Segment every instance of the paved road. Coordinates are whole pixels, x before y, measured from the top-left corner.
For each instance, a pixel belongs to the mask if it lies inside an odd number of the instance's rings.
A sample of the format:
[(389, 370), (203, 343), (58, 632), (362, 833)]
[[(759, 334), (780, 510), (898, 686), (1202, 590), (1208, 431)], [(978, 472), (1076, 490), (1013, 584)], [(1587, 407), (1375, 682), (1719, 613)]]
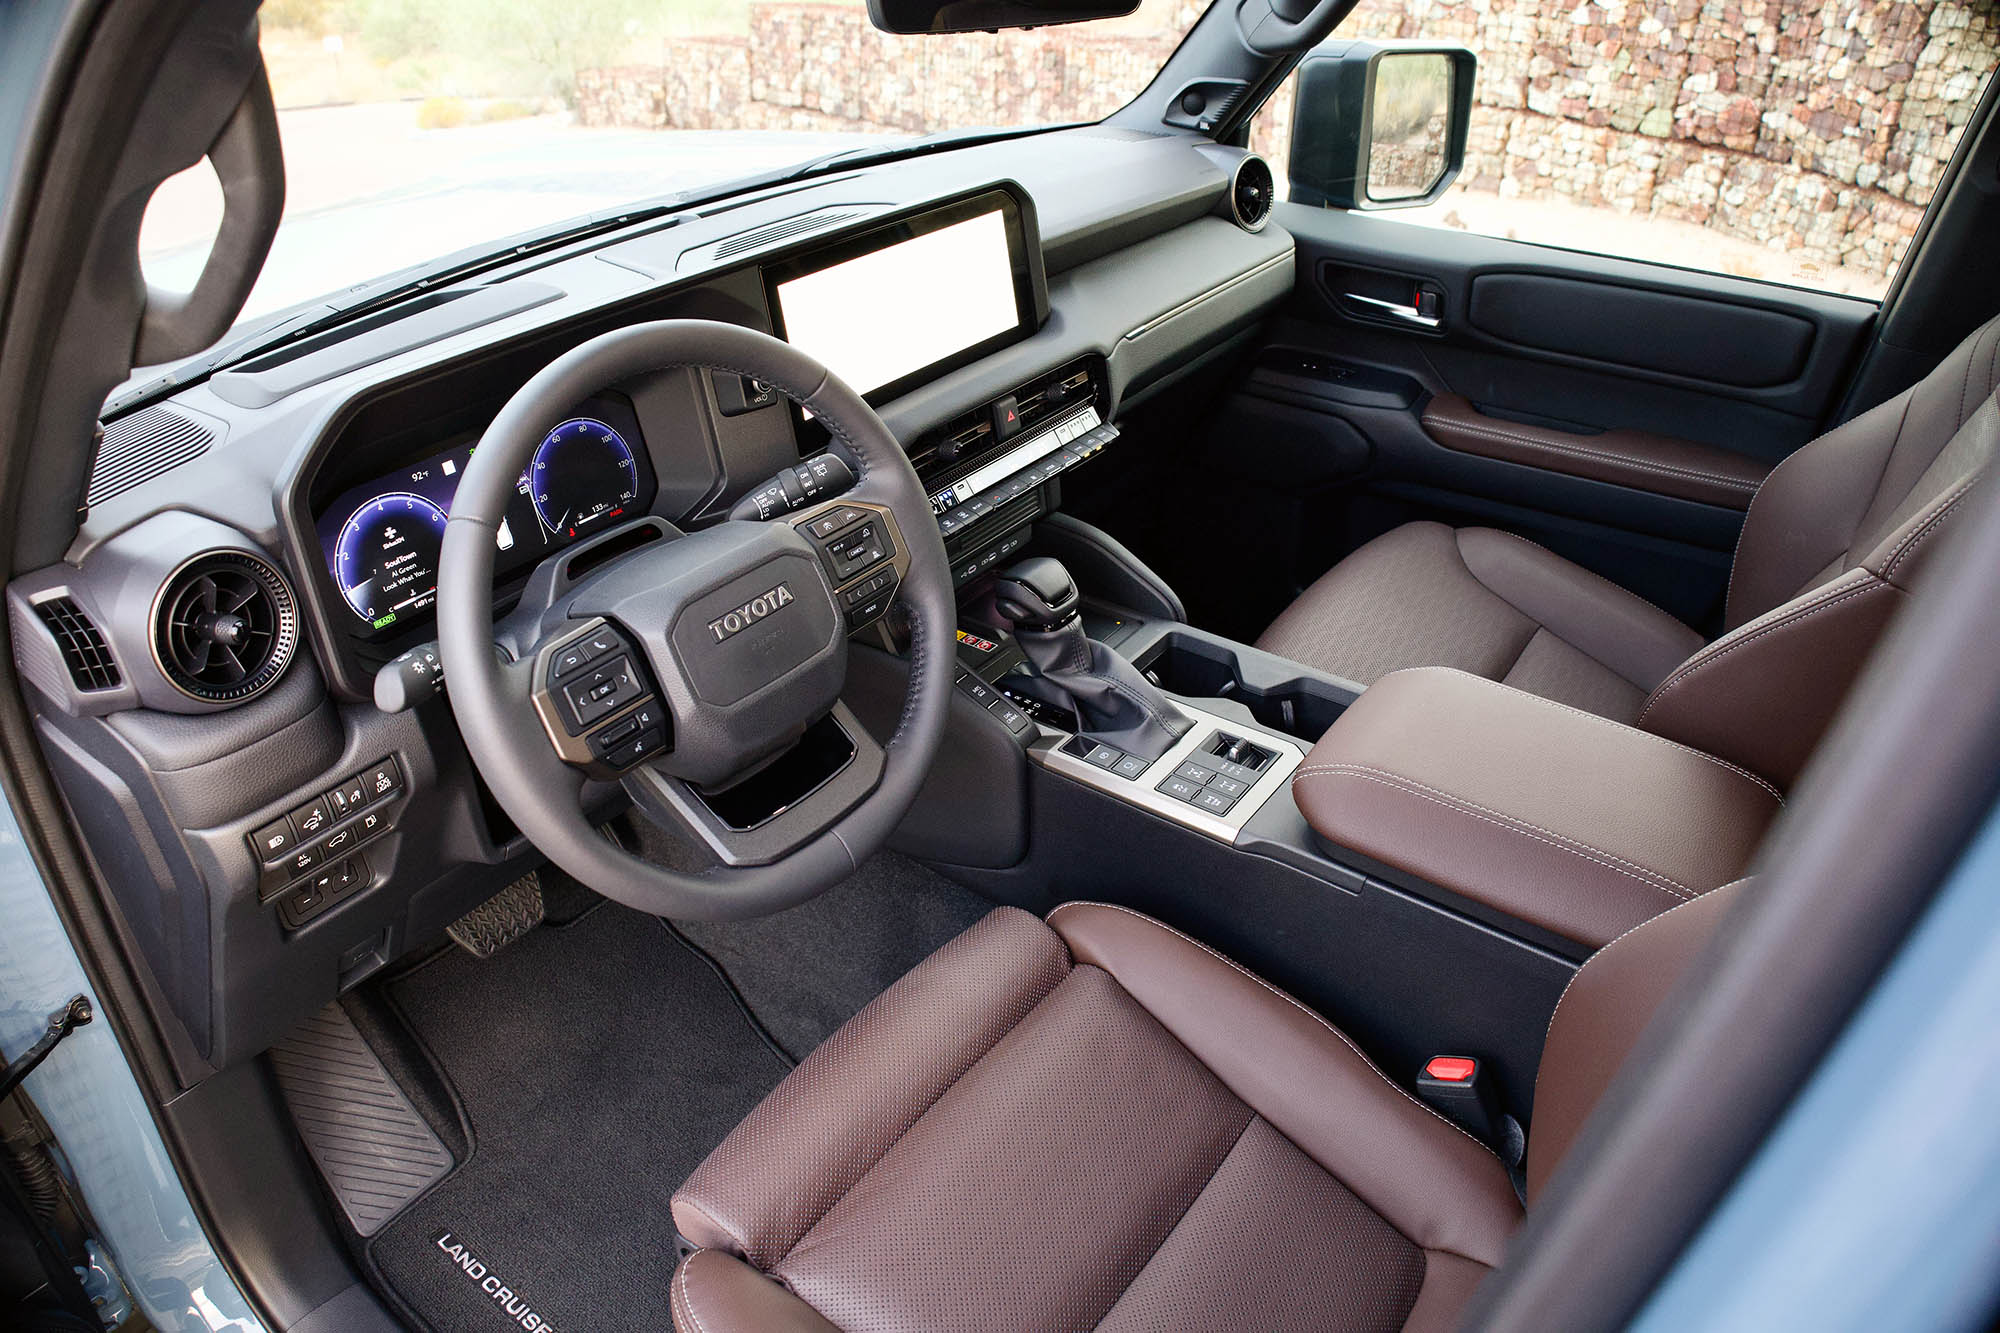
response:
[[(416, 128), (414, 104), (394, 103), (279, 113), (287, 162), (288, 196), (283, 225), (242, 315), (244, 319), (329, 293), (347, 285), (497, 237), (628, 201), (757, 172), (872, 140), (864, 135), (740, 131), (722, 132), (583, 129), (556, 115), (430, 132)], [(205, 167), (163, 186), (149, 211), (141, 248), (149, 280), (181, 291), (193, 285), (220, 209), (220, 191)]]

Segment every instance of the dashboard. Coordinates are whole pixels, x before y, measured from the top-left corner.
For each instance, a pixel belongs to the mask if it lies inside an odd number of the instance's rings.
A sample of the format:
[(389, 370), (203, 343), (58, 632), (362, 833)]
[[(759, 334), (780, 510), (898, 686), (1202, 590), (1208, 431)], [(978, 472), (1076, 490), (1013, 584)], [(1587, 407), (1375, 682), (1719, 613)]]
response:
[[(778, 187), (425, 297), (404, 314), (238, 366), (109, 425), (88, 513), (64, 557), (8, 585), (16, 661), (35, 698), (35, 728), (66, 798), (92, 828), (124, 920), (186, 1036), (185, 1077), (262, 1051), (298, 1019), (443, 929), (537, 859), (473, 772), (447, 701), (406, 691), (396, 708), (378, 706), (376, 684), (391, 667), (433, 674), (438, 546), (458, 480), (488, 423), (527, 380), (588, 338), (646, 320), (688, 318), (731, 322), (788, 337), (860, 388), (913, 459), (965, 596), (1060, 504), (1064, 474), (1115, 447), (1126, 407), (1231, 346), (1293, 290), (1291, 238), (1231, 216), (1229, 186), (1239, 150), (1089, 126)], [(827, 449), (824, 428), (764, 386), (723, 369), (684, 367), (639, 374), (564, 408), (515, 484), (496, 562), (495, 611), (503, 615), (544, 561), (573, 568), (620, 543), (722, 522), (737, 503)], [(197, 679), (167, 671), (221, 599), (272, 654), (262, 671), (213, 653)], [(849, 625), (890, 648), (894, 591), (850, 590)]]

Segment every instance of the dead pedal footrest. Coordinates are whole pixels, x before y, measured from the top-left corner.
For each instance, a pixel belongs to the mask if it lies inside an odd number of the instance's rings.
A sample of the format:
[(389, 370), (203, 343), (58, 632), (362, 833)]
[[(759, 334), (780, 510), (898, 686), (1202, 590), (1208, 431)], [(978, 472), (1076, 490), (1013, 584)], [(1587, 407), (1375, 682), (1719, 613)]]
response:
[(299, 1025), (268, 1053), (300, 1134), (329, 1189), (360, 1236), (371, 1237), (453, 1167), (453, 1157), (394, 1080), (338, 1004), (332, 1004)]
[(467, 951), (480, 959), (489, 958), (542, 923), (546, 914), (539, 875), (531, 871), (467, 913), (447, 928), (447, 935)]

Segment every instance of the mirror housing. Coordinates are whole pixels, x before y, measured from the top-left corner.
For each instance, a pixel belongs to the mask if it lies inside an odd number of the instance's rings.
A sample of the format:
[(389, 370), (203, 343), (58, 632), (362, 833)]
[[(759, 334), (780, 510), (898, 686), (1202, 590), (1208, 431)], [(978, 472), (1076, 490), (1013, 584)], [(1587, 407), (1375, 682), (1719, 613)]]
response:
[(884, 32), (905, 35), (960, 33), (1046, 26), (1126, 16), (1138, 9), (1139, 0), (866, 0), (871, 24)]
[(1462, 46), (1352, 40), (1329, 43), (1308, 52), (1298, 67), (1289, 163), (1290, 201), (1317, 206), (1364, 210), (1417, 207), (1433, 202), (1452, 184), (1463, 166), (1477, 62), (1473, 52)]

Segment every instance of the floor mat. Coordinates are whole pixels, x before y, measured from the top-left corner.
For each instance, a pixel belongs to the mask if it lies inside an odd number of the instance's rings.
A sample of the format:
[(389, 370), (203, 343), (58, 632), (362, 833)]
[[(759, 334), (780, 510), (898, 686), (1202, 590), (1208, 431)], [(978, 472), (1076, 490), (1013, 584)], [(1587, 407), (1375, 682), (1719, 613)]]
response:
[(382, 989), (449, 1078), (470, 1129), (471, 1154), (451, 1175), (392, 1222), (366, 1248), (374, 1273), (421, 1323), (437, 1331), (603, 1330), (672, 1328), (667, 1293), (676, 1258), (669, 1196), (708, 1152), (788, 1070), (709, 963), (655, 919), (607, 903), (566, 925), (535, 930), (493, 957), (481, 961), (454, 948)]
[(794, 1059), (802, 1058), (876, 995), (942, 945), (991, 911), (994, 904), (909, 858), (885, 852), (869, 859), (854, 876), (799, 906), (765, 918), (726, 923), (682, 922), (676, 926), (724, 968), (749, 1008)]

